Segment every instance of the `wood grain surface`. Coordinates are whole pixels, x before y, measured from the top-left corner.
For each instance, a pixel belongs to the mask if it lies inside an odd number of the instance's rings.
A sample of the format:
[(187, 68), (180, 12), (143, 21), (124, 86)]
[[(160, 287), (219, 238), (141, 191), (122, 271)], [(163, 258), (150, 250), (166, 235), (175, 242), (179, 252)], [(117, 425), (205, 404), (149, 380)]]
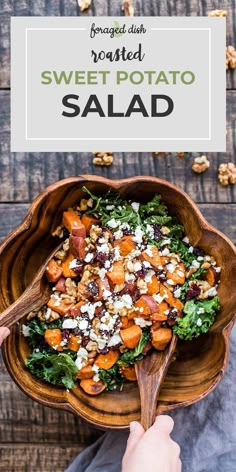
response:
[[(227, 153), (208, 154), (211, 160), (211, 167), (203, 176), (195, 175), (191, 170), (191, 158), (180, 159), (173, 155), (163, 158), (154, 157), (149, 153), (114, 153), (114, 164), (109, 168), (94, 167), (92, 163), (92, 155), (84, 153), (53, 153), (47, 154), (10, 153), (10, 15), (21, 16), (26, 15), (37, 16), (80, 16), (77, 0), (0, 0), (0, 223), (0, 240), (21, 222), (32, 199), (49, 184), (66, 177), (83, 173), (93, 173), (111, 178), (118, 178), (136, 175), (154, 175), (159, 176), (180, 186), (197, 202), (205, 217), (215, 226), (236, 242), (236, 186), (224, 188), (217, 183), (217, 169), (220, 162), (236, 161), (236, 71), (227, 71)], [(0, 360), (0, 471), (9, 472), (45, 472), (55, 470), (61, 472), (74, 456), (100, 434), (77, 417), (65, 412), (49, 409), (32, 401), (21, 392), (12, 381)], [(186, 16), (207, 15), (208, 11), (219, 8), (228, 10), (227, 22), (227, 44), (236, 44), (236, 15), (235, 0), (134, 0), (136, 15)], [(121, 0), (94, 0), (91, 8), (83, 16), (94, 15), (121, 15)]]

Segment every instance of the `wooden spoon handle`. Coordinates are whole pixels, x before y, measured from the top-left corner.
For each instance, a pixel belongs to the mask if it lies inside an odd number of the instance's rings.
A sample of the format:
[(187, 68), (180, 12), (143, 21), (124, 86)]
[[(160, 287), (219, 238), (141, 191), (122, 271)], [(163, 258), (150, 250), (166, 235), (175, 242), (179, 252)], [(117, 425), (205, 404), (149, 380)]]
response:
[(51, 293), (47, 290), (42, 293), (38, 290), (33, 291), (31, 286), (26, 289), (20, 297), (11, 305), (4, 311), (0, 315), (0, 326), (10, 327), (20, 319), (31, 311), (36, 309), (43, 305), (49, 298)]
[(141, 423), (144, 429), (147, 430), (154, 423), (156, 415), (157, 402), (160, 391), (177, 344), (177, 337), (173, 334), (171, 342), (165, 351), (159, 352), (153, 352), (150, 356), (148, 355), (136, 364), (136, 372), (139, 386), (141, 405)]

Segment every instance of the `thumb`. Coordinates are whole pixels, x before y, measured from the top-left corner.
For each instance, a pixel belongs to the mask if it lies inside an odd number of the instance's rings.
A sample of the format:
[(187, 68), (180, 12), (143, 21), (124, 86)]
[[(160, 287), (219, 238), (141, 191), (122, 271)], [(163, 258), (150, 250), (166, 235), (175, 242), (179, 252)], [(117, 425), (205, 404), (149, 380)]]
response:
[(4, 327), (2, 328), (0, 328), (0, 345), (1, 345), (4, 339), (10, 334), (10, 330), (8, 328)]
[(142, 437), (145, 431), (144, 430), (140, 423), (134, 421), (130, 423), (130, 433), (127, 444), (127, 452), (134, 448), (138, 442)]

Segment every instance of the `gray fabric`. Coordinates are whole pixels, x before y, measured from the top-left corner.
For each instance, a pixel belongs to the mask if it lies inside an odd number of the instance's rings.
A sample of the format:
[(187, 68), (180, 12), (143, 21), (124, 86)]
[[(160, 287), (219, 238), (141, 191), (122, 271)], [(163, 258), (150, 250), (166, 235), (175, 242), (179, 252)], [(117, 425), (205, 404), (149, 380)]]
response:
[[(236, 374), (236, 326), (231, 335), (230, 361), (226, 373), (223, 379), (213, 392), (200, 402), (189, 407), (176, 410), (170, 413), (175, 422), (175, 426), (172, 436), (181, 446), (181, 455), (183, 466), (183, 472), (236, 472)], [(95, 443), (80, 454), (66, 472), (120, 472), (122, 458), (125, 448), (128, 434), (115, 432), (105, 434)]]

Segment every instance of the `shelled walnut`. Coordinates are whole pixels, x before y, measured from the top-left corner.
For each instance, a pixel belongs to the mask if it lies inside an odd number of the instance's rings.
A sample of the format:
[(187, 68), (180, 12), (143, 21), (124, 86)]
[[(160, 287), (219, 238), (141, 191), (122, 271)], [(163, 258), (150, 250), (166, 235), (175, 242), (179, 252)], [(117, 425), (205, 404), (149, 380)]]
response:
[(192, 165), (192, 170), (196, 173), (202, 173), (206, 171), (210, 166), (210, 163), (205, 154), (201, 156), (195, 157), (195, 158)]
[(218, 171), (218, 179), (221, 185), (223, 186), (227, 186), (230, 184), (235, 184), (236, 182), (236, 167), (234, 163), (230, 162), (225, 164), (224, 163), (220, 164)]
[(226, 69), (235, 69), (236, 67), (236, 51), (234, 47), (235, 46), (230, 45), (226, 47)]
[(225, 10), (215, 9), (217, 10), (210, 11), (208, 14), (209, 17), (224, 17), (228, 16), (228, 12)]
[(81, 12), (85, 11), (86, 10), (91, 6), (92, 0), (78, 0), (78, 4)]
[(124, 16), (134, 16), (134, 8), (131, 0), (123, 0), (122, 9), (122, 10), (124, 14)]
[(93, 162), (95, 165), (104, 166), (110, 166), (113, 162), (113, 157), (112, 152), (95, 152), (92, 154), (96, 157), (93, 158)]

